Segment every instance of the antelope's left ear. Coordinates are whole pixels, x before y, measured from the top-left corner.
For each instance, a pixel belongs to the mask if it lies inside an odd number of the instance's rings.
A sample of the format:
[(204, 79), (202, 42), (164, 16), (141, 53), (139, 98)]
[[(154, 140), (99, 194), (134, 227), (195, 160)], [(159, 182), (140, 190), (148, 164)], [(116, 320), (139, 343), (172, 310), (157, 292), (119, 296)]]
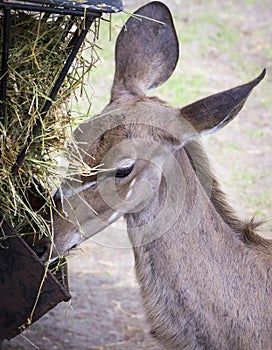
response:
[(181, 117), (185, 118), (199, 134), (207, 134), (215, 132), (219, 130), (231, 121), (238, 113), (241, 110), (253, 88), (263, 79), (266, 73), (265, 68), (262, 73), (254, 80), (246, 84), (210, 96), (193, 103), (181, 109), (180, 112)]

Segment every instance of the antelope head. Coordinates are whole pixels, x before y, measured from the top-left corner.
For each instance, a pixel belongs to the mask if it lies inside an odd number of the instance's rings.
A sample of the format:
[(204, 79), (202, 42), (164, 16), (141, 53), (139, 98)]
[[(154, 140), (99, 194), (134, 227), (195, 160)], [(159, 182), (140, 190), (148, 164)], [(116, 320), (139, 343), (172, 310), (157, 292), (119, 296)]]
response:
[[(175, 154), (193, 140), (201, 135), (217, 131), (231, 121), (241, 109), (251, 91), (264, 77), (265, 71), (256, 79), (248, 83), (208, 97), (182, 108), (173, 108), (157, 98), (147, 96), (146, 92), (161, 85), (169, 79), (175, 68), (179, 53), (178, 41), (170, 11), (162, 2), (152, 2), (137, 10), (122, 29), (116, 42), (115, 61), (116, 67), (110, 102), (99, 115), (80, 125), (74, 135), (82, 161), (90, 167), (99, 169), (97, 174), (81, 174), (71, 180), (66, 180), (61, 186), (54, 199), (58, 210), (54, 218), (55, 245), (58, 252), (64, 254), (76, 245), (100, 231), (125, 214), (130, 215), (134, 213), (145, 212), (148, 207), (155, 207), (154, 201), (159, 202), (165, 194), (157, 195), (166, 176), (167, 179), (167, 190), (170, 194), (168, 204), (170, 208), (174, 197), (182, 197), (182, 183), (183, 172), (175, 160)], [(153, 211), (153, 216), (157, 215), (159, 211), (158, 205)]]

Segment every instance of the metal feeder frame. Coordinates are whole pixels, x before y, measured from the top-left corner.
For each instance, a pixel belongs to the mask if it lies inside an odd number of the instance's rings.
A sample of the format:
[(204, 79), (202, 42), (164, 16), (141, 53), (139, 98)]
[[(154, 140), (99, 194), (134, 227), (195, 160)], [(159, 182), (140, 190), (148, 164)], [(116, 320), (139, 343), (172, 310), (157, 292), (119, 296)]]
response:
[[(31, 324), (36, 321), (62, 301), (68, 301), (71, 297), (68, 287), (67, 274), (67, 268), (66, 263), (55, 276), (48, 270), (41, 290), (39, 290), (46, 268), (43, 263), (34, 252), (8, 223), (4, 220), (4, 216), (0, 212), (0, 236), (8, 237), (7, 239), (0, 241), (0, 348), (5, 339), (9, 340), (23, 331), (29, 324), (28, 318), (32, 315)], [(0, 122), (4, 121), (6, 110), (6, 103), (8, 72), (10, 29), (11, 23), (10, 19), (12, 10), (24, 10), (32, 12), (39, 12), (75, 16), (82, 18), (82, 31), (76, 30), (69, 44), (70, 52), (62, 69), (53, 87), (40, 112), (42, 120), (45, 118), (85, 38), (92, 24), (96, 18), (100, 18), (103, 13), (114, 13), (123, 10), (122, 0), (107, 0), (103, 1), (95, 0), (28, 0), (27, 3), (21, 0), (0, 0), (0, 7), (3, 12), (3, 36), (2, 61), (0, 87)], [(33, 139), (29, 138), (11, 170), (15, 177), (26, 155), (27, 150)], [(33, 136), (37, 135), (41, 126), (41, 122), (37, 122), (33, 129)]]

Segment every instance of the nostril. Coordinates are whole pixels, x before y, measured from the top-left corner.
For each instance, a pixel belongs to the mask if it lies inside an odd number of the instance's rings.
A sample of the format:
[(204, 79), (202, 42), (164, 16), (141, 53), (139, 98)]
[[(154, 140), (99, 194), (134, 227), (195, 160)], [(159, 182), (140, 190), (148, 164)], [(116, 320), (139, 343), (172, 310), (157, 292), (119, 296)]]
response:
[(43, 260), (42, 257), (46, 254), (47, 248), (48, 247), (43, 246), (45, 247), (33, 247), (33, 249), (37, 256), (42, 260)]
[(44, 241), (39, 241), (33, 246), (31, 246), (31, 247), (38, 257), (44, 262), (45, 262), (48, 260), (50, 253), (50, 242)]

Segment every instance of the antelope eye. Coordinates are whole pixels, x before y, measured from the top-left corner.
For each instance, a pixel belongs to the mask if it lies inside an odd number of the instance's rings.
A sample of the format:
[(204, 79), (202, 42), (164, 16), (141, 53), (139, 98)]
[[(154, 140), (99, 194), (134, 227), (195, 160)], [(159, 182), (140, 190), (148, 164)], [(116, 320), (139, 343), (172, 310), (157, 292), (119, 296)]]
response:
[(134, 160), (127, 160), (119, 165), (116, 169), (115, 176), (115, 178), (124, 178), (128, 176), (132, 172), (135, 162)]

